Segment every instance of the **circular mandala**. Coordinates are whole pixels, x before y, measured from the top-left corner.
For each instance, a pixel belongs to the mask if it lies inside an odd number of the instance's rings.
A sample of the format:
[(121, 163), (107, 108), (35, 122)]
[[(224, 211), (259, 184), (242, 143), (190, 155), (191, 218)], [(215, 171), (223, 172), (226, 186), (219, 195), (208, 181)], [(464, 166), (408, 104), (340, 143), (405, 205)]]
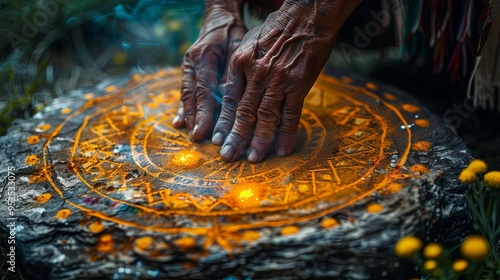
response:
[[(311, 220), (348, 206), (402, 176), (398, 171), (405, 161), (411, 145), (410, 129), (402, 114), (392, 105), (383, 101), (369, 91), (329, 77), (321, 76), (306, 99), (300, 122), (297, 149), (293, 155), (283, 158), (271, 154), (260, 164), (250, 164), (243, 158), (236, 162), (224, 162), (219, 155), (219, 148), (208, 141), (192, 142), (183, 130), (175, 129), (171, 123), (177, 109), (181, 79), (179, 71), (162, 71), (147, 79), (135, 75), (126, 85), (110, 86), (99, 96), (88, 95), (88, 102), (71, 114), (50, 135), (44, 149), (44, 170), (48, 170), (47, 154), (65, 141), (57, 137), (64, 132), (68, 145), (68, 165), (74, 172), (74, 178), (61, 178), (54, 176), (49, 180), (54, 189), (70, 204), (94, 216), (120, 224), (162, 232), (179, 233), (206, 234), (216, 226), (223, 231), (234, 232), (241, 230), (290, 225)], [(401, 123), (402, 129), (389, 129), (389, 120)], [(79, 182), (65, 189), (68, 180)], [(375, 102), (381, 106), (375, 109), (370, 106)]]

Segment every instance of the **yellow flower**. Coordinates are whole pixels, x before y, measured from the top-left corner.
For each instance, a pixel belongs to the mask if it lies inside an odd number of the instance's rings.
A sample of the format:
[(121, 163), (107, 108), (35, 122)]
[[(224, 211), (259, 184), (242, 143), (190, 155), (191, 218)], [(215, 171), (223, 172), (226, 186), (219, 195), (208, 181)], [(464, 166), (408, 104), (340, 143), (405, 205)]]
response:
[(459, 259), (453, 262), (452, 269), (456, 272), (461, 272), (465, 270), (468, 266), (468, 261), (467, 261), (463, 259)]
[(494, 188), (500, 189), (500, 171), (490, 171), (484, 175), (484, 181), (487, 186)]
[(467, 168), (468, 169), (464, 169), (460, 174), (458, 178), (463, 183), (471, 183), (475, 181), (476, 179), (476, 173), (471, 170)]
[(432, 259), (439, 257), (442, 253), (442, 247), (440, 244), (433, 242), (425, 246), (424, 251), (423, 249), (423, 254), (425, 258)]
[(402, 238), (396, 243), (394, 251), (396, 255), (401, 258), (406, 258), (411, 256), (415, 254), (421, 249), (422, 245), (422, 244), (421, 240), (414, 236), (407, 236)]
[(424, 262), (423, 267), (425, 270), (430, 271), (436, 269), (438, 266), (437, 262), (434, 260), (428, 260)]
[(486, 257), (489, 253), (489, 247), (484, 237), (480, 235), (471, 235), (461, 244), (460, 249), (462, 256), (473, 261), (478, 261)]
[(477, 174), (479, 173), (483, 173), (487, 171), (487, 165), (484, 161), (479, 159), (475, 159), (470, 162), (468, 168), (466, 168), (470, 170)]

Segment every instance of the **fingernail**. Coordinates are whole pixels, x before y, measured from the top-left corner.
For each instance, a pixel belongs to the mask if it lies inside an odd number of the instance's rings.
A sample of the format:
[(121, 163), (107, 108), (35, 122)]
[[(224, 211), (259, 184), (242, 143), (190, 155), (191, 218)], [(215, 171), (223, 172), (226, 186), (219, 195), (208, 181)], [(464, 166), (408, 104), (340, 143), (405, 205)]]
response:
[(222, 145), (225, 139), (225, 135), (222, 132), (218, 132), (213, 135), (212, 140), (213, 144), (218, 145)]
[(259, 161), (259, 152), (257, 150), (253, 149), (251, 149), (249, 153), (247, 158), (249, 162), (254, 163), (260, 162)]
[(192, 137), (198, 137), (199, 126), (200, 125), (196, 124), (193, 129), (192, 133)]
[(282, 157), (287, 156), (288, 152), (287, 154), (287, 150), (286, 147), (282, 146), (278, 148), (277, 155)]
[(232, 159), (234, 155), (235, 151), (233, 147), (229, 145), (224, 145), (220, 151), (220, 155), (224, 158), (228, 160)]

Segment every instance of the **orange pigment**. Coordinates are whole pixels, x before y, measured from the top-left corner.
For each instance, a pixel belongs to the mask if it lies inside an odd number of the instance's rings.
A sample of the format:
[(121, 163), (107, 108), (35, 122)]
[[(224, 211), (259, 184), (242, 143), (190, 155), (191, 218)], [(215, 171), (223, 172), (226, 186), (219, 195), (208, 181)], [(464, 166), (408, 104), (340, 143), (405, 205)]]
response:
[(378, 89), (377, 85), (371, 82), (367, 82), (365, 85), (366, 88), (372, 90), (376, 90)]
[(343, 82), (348, 83), (352, 83), (353, 81), (353, 79), (351, 77), (343, 76), (341, 78)]
[(36, 155), (28, 155), (25, 160), (26, 164), (30, 165), (34, 165), (40, 162), (40, 158)]
[(201, 155), (199, 152), (192, 150), (184, 150), (175, 154), (170, 161), (170, 164), (181, 167), (192, 167), (199, 163), (201, 159)]
[(43, 194), (42, 194), (36, 197), (36, 201), (40, 203), (44, 203), (51, 199), (51, 194), (49, 193), (45, 193)]
[(247, 184), (237, 185), (232, 188), (229, 193), (232, 198), (233, 198), (237, 205), (243, 208), (250, 208), (259, 207), (262, 201), (265, 197), (265, 191), (264, 187), (263, 187), (258, 184), (254, 184), (250, 183), (251, 184)]
[(405, 112), (414, 113), (420, 111), (420, 107), (417, 106), (412, 104), (403, 104), (402, 106), (403, 110), (407, 111)]
[(337, 226), (339, 224), (337, 220), (333, 218), (328, 217), (328, 218), (323, 219), (320, 224), (323, 228), (328, 229)]
[(382, 211), (384, 207), (381, 205), (377, 203), (371, 203), (367, 205), (366, 210), (369, 213), (378, 213)]
[(397, 98), (396, 96), (390, 93), (384, 93), (384, 97), (389, 100), (396, 100)]
[(101, 222), (94, 222), (90, 224), (88, 228), (90, 232), (98, 234), (96, 233), (98, 233), (102, 232), (104, 229), (104, 227)]
[(105, 253), (113, 251), (114, 247), (113, 237), (109, 234), (104, 234), (99, 240), (98, 244), (97, 249), (99, 252), (103, 252)]
[(301, 230), (296, 226), (286, 226), (281, 229), (281, 235), (292, 235), (297, 233)]
[(115, 91), (117, 88), (115, 85), (111, 85), (105, 88), (105, 92), (108, 93)]
[(181, 249), (186, 250), (194, 248), (196, 246), (196, 242), (195, 238), (188, 236), (184, 237), (182, 237), (174, 241), (175, 244)]
[(40, 142), (40, 137), (36, 135), (31, 135), (26, 138), (27, 143), (31, 145), (34, 144), (36, 144)]
[(409, 168), (411, 172), (415, 173), (424, 174), (429, 172), (429, 168), (421, 164), (416, 164), (414, 165), (413, 165)]
[(70, 108), (65, 108), (61, 110), (60, 113), (63, 114), (68, 114), (73, 110)]
[(401, 191), (402, 189), (402, 184), (396, 183), (392, 183), (388, 185), (385, 189), (385, 191), (389, 192), (390, 193), (396, 193)]
[(49, 124), (42, 124), (38, 126), (37, 125), (37, 130), (42, 131), (46, 131), (50, 129), (51, 127), (51, 125)]
[(60, 210), (56, 213), (56, 214), (55, 218), (58, 219), (65, 219), (71, 214), (71, 210), (67, 209), (62, 209)]
[(150, 245), (152, 244), (153, 240), (151, 237), (147, 237), (141, 237), (137, 239), (136, 238), (135, 245), (136, 249), (140, 251), (143, 251), (149, 248)]
[(254, 241), (259, 239), (260, 237), (260, 233), (256, 231), (248, 230), (243, 233), (242, 238), (247, 241)]
[(429, 151), (431, 147), (431, 143), (427, 141), (419, 141), (421, 142), (417, 142), (412, 145), (412, 149), (419, 152), (428, 151)]
[(421, 127), (429, 127), (430, 124), (428, 120), (422, 119), (417, 119), (416, 121), (415, 119), (415, 124)]
[(183, 262), (182, 264), (182, 268), (185, 270), (187, 270), (195, 268), (195, 264), (192, 262)]

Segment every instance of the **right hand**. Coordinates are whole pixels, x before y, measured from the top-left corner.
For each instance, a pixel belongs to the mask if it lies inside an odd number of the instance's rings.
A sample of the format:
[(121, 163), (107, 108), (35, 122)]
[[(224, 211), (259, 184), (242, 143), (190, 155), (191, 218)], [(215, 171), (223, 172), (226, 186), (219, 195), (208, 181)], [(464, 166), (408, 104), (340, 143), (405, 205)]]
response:
[[(242, 21), (238, 4), (230, 0), (227, 5), (219, 3), (211, 4), (207, 0), (203, 25), (198, 38), (185, 54), (182, 67), (183, 74), (181, 92), (181, 101), (176, 116), (173, 121), (173, 125), (177, 128), (186, 127), (191, 140), (200, 140), (206, 138), (211, 132), (214, 120), (214, 113), (216, 104), (215, 95), (221, 85), (226, 83), (228, 64), (232, 55), (241, 42), (246, 30)], [(211, 1), (215, 2), (226, 2), (224, 1)]]

